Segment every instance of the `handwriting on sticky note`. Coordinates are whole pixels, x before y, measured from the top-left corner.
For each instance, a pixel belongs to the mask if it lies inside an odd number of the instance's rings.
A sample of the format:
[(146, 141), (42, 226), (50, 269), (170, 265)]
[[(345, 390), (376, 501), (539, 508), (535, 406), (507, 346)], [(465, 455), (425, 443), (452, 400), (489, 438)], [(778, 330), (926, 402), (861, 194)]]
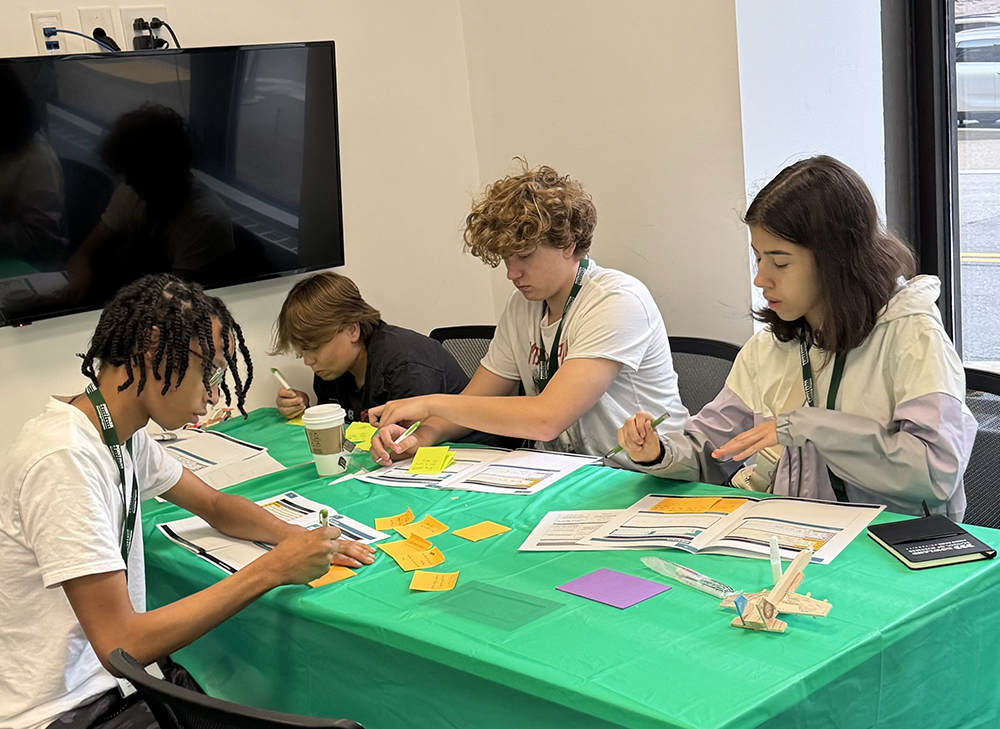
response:
[(445, 561), (445, 557), (436, 546), (427, 551), (404, 554), (394, 558), (398, 565), (405, 571), (411, 571), (421, 569), (425, 569), (437, 566)]
[(696, 497), (692, 498), (676, 497), (667, 497), (648, 509), (650, 511), (664, 513), (704, 513), (709, 512), (719, 499), (718, 497)]
[[(425, 446), (418, 449), (408, 470), (412, 474), (435, 475), (441, 473), (449, 464), (450, 450), (448, 446)], [(451, 459), (455, 459), (452, 454)]]
[(350, 441), (356, 444), (358, 449), (364, 451), (369, 451), (372, 438), (378, 429), (368, 423), (360, 421), (355, 421), (348, 426), (345, 432), (345, 438)]
[(380, 531), (383, 531), (411, 523), (415, 518), (411, 509), (409, 507), (404, 513), (389, 517), (381, 517), (375, 519), (375, 528)]
[(418, 535), (411, 535), (405, 540), (399, 540), (392, 542), (378, 544), (377, 547), (390, 555), (393, 559), (398, 561), (399, 556), (426, 551), (434, 547), (431, 543)]
[(457, 536), (475, 542), (509, 531), (511, 528), (489, 521), (484, 521), (474, 525), (457, 530), (452, 533)]
[(332, 565), (325, 575), (308, 583), (313, 588), (341, 581), (355, 576), (356, 574), (352, 569), (343, 566)]
[(441, 573), (419, 570), (414, 572), (411, 581), (409, 588), (412, 590), (427, 591), (445, 591), (453, 589), (457, 583), (459, 572), (447, 573)]
[(448, 526), (442, 523), (430, 515), (426, 515), (420, 522), (417, 522), (393, 527), (401, 536), (408, 537), (411, 535), (417, 535), (426, 539), (442, 533), (448, 530)]

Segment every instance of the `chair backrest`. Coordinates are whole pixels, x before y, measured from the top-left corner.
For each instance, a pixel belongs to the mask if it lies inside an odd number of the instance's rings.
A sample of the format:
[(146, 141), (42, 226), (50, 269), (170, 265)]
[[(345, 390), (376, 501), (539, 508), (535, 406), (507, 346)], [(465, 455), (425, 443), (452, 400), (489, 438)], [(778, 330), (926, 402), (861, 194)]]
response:
[(678, 386), (682, 402), (693, 416), (720, 393), (740, 348), (730, 343), (708, 339), (685, 337), (668, 337), (675, 371), (678, 376)]
[(1000, 431), (1000, 375), (973, 369), (966, 368), (966, 402), (978, 422), (978, 430), (969, 462), (964, 477), (964, 485), (968, 503), (964, 519), (964, 523), (996, 528), (1000, 528)]
[(444, 348), (453, 356), (466, 374), (471, 378), (479, 367), (481, 361), (489, 349), (496, 327), (491, 325), (475, 325), (437, 328), (430, 333), (430, 337), (441, 343)]
[(130, 655), (120, 648), (112, 652), (109, 657), (110, 665), (129, 681), (149, 707), (161, 729), (363, 729), (362, 725), (347, 719), (320, 719), (253, 708), (216, 699), (152, 676)]

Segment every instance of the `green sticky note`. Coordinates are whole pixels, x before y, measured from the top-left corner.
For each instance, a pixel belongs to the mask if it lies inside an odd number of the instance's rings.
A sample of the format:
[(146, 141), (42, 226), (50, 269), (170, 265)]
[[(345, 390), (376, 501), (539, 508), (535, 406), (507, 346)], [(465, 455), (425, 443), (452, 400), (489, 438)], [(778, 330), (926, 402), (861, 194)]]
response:
[(515, 630), (564, 606), (562, 603), (472, 580), (449, 592), (436, 595), (424, 602), (452, 614), (505, 630)]

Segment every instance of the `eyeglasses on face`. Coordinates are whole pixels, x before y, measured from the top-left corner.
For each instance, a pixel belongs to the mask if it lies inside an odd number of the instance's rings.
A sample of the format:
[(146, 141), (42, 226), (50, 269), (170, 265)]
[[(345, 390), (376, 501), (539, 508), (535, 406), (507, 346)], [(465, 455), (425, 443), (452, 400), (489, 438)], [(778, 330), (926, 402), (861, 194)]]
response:
[[(223, 381), (226, 371), (226, 366), (216, 366), (215, 370), (209, 379), (209, 386), (211, 387), (218, 386)], [(201, 353), (189, 348), (189, 352), (200, 359), (205, 359)]]

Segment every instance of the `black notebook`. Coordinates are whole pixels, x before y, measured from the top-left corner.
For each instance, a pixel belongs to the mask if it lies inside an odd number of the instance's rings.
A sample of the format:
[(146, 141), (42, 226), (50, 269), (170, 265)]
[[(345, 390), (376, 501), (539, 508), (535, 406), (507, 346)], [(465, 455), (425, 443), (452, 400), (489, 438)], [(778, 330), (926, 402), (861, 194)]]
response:
[(911, 569), (920, 569), (996, 557), (996, 551), (972, 535), (959, 525), (942, 515), (932, 515), (918, 518), (868, 526), (868, 532), (871, 537)]

